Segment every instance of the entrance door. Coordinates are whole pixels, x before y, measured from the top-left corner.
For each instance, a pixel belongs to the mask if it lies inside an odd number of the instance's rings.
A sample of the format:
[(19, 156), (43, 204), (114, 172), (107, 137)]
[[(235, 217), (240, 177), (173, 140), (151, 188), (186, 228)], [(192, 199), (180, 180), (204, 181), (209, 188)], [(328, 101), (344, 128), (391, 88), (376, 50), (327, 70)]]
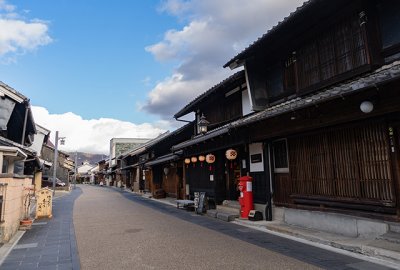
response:
[(226, 196), (227, 200), (238, 200), (239, 194), (239, 192), (237, 188), (237, 185), (239, 181), (240, 175), (240, 163), (235, 160), (233, 161), (227, 161), (226, 166), (227, 170), (226, 179), (226, 189), (227, 193)]
[(185, 199), (185, 187), (183, 181), (183, 167), (179, 166), (178, 166), (176, 170), (176, 176), (178, 179), (178, 191), (177, 198), (180, 199)]
[(271, 155), (272, 161), (272, 172), (274, 175), (274, 201), (282, 203), (289, 203), (290, 198), (289, 197), (291, 188), (290, 183), (289, 166), (287, 146), (287, 139), (280, 139), (272, 142), (272, 151)]

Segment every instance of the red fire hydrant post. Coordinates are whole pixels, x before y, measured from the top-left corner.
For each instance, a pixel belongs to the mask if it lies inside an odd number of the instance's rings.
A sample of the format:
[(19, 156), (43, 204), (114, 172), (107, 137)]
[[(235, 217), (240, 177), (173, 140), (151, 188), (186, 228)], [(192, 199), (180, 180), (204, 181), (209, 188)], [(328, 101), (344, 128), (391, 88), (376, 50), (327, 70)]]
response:
[(238, 188), (240, 192), (239, 202), (240, 206), (240, 217), (243, 218), (247, 219), (250, 211), (254, 209), (253, 201), (252, 184), (252, 177), (248, 176), (244, 176), (239, 178)]

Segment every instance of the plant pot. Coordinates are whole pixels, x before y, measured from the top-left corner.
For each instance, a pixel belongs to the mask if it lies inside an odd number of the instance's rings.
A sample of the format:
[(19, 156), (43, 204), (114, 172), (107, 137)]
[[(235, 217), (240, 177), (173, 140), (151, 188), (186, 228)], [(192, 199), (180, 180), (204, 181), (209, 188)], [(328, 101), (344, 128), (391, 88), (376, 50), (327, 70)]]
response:
[(33, 220), (31, 219), (24, 219), (20, 221), (20, 225), (24, 226), (28, 226), (32, 224), (33, 222)]

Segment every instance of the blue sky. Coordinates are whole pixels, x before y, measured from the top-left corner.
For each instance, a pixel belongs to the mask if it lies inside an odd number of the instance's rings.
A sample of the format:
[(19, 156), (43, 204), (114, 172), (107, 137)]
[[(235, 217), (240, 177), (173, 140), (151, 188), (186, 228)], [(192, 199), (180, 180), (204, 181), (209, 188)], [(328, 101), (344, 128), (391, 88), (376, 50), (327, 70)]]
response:
[(46, 107), (50, 113), (63, 113), (71, 111), (88, 119), (106, 117), (141, 123), (157, 120), (158, 116), (137, 110), (137, 104), (145, 102), (147, 93), (154, 86), (153, 80), (166, 77), (171, 69), (172, 63), (159, 64), (151, 54), (145, 51), (145, 47), (157, 42), (167, 29), (178, 27), (178, 23), (175, 18), (157, 11), (159, 1), (101, 1), (90, 0), (80, 1), (68, 1), (34, 0), (32, 1), (7, 1), (17, 7), (17, 12), (29, 20), (38, 19), (47, 22), (49, 29), (48, 33), (52, 40), (48, 45), (39, 47), (33, 52), (17, 57), (15, 64), (0, 65), (1, 80), (18, 90), (30, 98), (33, 105)]
[(178, 124), (171, 116), (196, 97), (235, 72), (221, 67), (230, 59), (245, 48), (301, 4), (303, 0), (149, 0), (141, 1), (119, 0), (114, 1), (76, 0), (0, 0), (0, 80), (30, 98), (35, 121), (55, 133), (56, 129), (67, 139), (64, 151), (80, 151), (107, 154), (110, 139), (116, 137), (130, 137), (153, 138), (163, 132), (176, 128)]

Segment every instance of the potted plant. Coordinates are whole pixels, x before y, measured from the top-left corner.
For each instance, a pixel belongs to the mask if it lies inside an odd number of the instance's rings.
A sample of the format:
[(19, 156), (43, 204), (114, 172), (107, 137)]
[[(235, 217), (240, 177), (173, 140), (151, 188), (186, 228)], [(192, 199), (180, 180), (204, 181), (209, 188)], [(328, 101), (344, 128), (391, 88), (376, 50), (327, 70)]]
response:
[(21, 226), (27, 226), (29, 227), (32, 223), (33, 221), (30, 216), (30, 211), (31, 199), (33, 196), (33, 189), (31, 188), (26, 188), (24, 189), (28, 191), (27, 193), (24, 197), (24, 216), (20, 223)]

